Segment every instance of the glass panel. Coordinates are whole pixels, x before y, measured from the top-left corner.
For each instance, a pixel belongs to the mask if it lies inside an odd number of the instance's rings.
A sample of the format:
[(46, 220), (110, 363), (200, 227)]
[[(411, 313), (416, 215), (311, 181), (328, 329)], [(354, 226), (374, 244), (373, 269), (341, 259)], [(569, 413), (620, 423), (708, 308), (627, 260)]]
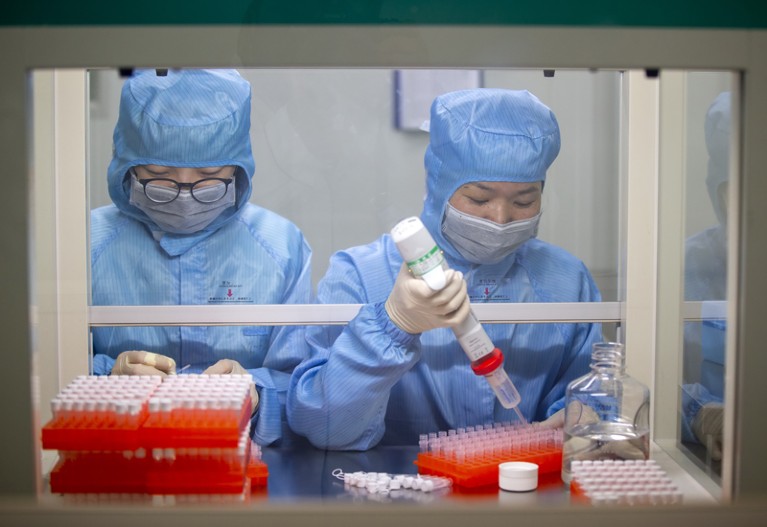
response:
[[(421, 131), (397, 128), (394, 117), (398, 95), (395, 70), (242, 70), (242, 74), (254, 87), (251, 136), (257, 167), (252, 203), (275, 211), (299, 225), (314, 249), (314, 285), (326, 273), (328, 256), (335, 251), (373, 241), (400, 217), (421, 212), (423, 193), (423, 155), (429, 136)], [(617, 72), (564, 71), (548, 78), (539, 71), (495, 70), (480, 72), (482, 87), (529, 88), (556, 112), (562, 132), (562, 150), (548, 174), (543, 200), (544, 217), (538, 238), (561, 247), (583, 260), (599, 285), (604, 300), (619, 299), (617, 281), (619, 206), (620, 96), (621, 74)], [(111, 327), (91, 328), (96, 353), (114, 346), (124, 349), (151, 349), (173, 357), (178, 370), (202, 372), (209, 363), (208, 353), (212, 348), (252, 369), (268, 362), (268, 349), (278, 334), (299, 335), (304, 328), (174, 326), (170, 327)], [(93, 211), (110, 204), (104, 176), (111, 157), (111, 137), (122, 80), (113, 69), (90, 72), (89, 186)], [(220, 281), (220, 294), (179, 299), (165, 290), (145, 288), (146, 298), (129, 299), (135, 304), (202, 303), (212, 307), (229, 301), (252, 302), (239, 281)], [(155, 270), (144, 264), (143, 252), (131, 262), (114, 259), (121, 275), (112, 285), (129, 295), (141, 289)], [(546, 332), (555, 335), (554, 324), (493, 325), (488, 330), (496, 344), (514, 350), (507, 334)], [(539, 395), (528, 395), (528, 379), (514, 379), (523, 392), (526, 417), (541, 420), (545, 409)], [(509, 301), (504, 295), (494, 296), (490, 282), (473, 292), (472, 300)], [(301, 357), (270, 366), (287, 374)], [(612, 324), (601, 327), (606, 340), (614, 340), (618, 329)], [(546, 351), (558, 345), (542, 338), (535, 344)], [(188, 348), (168, 348), (171, 341), (188, 343)], [(561, 387), (576, 374), (569, 371), (570, 379), (558, 378)], [(685, 384), (697, 381), (685, 372)], [(506, 415), (493, 415), (493, 419), (502, 420)], [(102, 233), (93, 231), (93, 241)]]
[(684, 322), (684, 348), (681, 393), (681, 439), (693, 458), (717, 479), (721, 474), (725, 350), (727, 322), (726, 318), (727, 282), (727, 200), (729, 175), (731, 106), (732, 74), (692, 72), (687, 74), (686, 107), (686, 123), (688, 134), (685, 203), (684, 300), (692, 303), (689, 308), (700, 317)]
[[(330, 255), (337, 250), (371, 242), (404, 217), (421, 213), (424, 190), (424, 152), (428, 142), (428, 133), (396, 126), (398, 111), (416, 111), (402, 101), (419, 98), (409, 92), (419, 88), (397, 82), (397, 71), (381, 69), (372, 70), (242, 69), (241, 73), (252, 85), (251, 139), (256, 168), (250, 201), (290, 219), (301, 229), (312, 248), (312, 281), (315, 285), (325, 273)], [(603, 301), (617, 301), (618, 223), (618, 160), (620, 72), (560, 71), (548, 78), (539, 70), (487, 70), (475, 76), (483, 87), (530, 90), (554, 111), (561, 127), (562, 149), (547, 176), (539, 238), (566, 249), (585, 262), (601, 290)], [(123, 81), (115, 69), (90, 71), (90, 111), (89, 162), (91, 208), (111, 204), (105, 174), (112, 156), (112, 139)], [(132, 298), (134, 303), (174, 303), (177, 299), (163, 301), (166, 291), (156, 291), (154, 297)], [(421, 112), (407, 116), (412, 119), (428, 118), (428, 105), (432, 97), (420, 94)], [(446, 82), (445, 89), (468, 86), (465, 75)], [(425, 72), (439, 80), (435, 70)], [(221, 289), (227, 300), (229, 287)], [(203, 300), (221, 295), (210, 293)], [(182, 298), (180, 303), (197, 303)]]

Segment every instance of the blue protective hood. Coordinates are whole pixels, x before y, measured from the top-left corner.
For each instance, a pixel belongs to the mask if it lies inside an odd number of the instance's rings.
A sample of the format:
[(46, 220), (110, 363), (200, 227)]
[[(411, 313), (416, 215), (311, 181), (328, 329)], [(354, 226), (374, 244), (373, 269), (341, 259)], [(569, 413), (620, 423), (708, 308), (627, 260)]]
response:
[(719, 186), (728, 181), (729, 158), (730, 147), (731, 111), (731, 92), (723, 92), (717, 96), (711, 104), (707, 113), (704, 125), (706, 145), (709, 156), (706, 183), (709, 196), (715, 213), (720, 223), (724, 225), (726, 212), (721, 206), (718, 195)]
[(528, 182), (544, 181), (548, 169), (558, 154), (560, 147), (560, 135), (558, 123), (552, 111), (529, 92), (497, 89), (476, 89), (448, 93), (437, 97), (432, 105), (429, 125), (430, 141), (424, 160), (427, 178), (427, 190), (421, 219), (443, 251), (453, 260), (464, 265), (470, 265), (442, 234), (441, 227), (447, 202), (459, 187), (467, 183), (481, 181)]
[(204, 230), (187, 235), (162, 233), (160, 243), (170, 255), (181, 254), (234, 218), (251, 195), (251, 181), (255, 168), (250, 141), (250, 121), (251, 91), (249, 83), (234, 70), (190, 70), (169, 70), (167, 76), (158, 76), (154, 70), (139, 71), (126, 81), (122, 89), (118, 121), (113, 134), (113, 158), (108, 169), (108, 186), (111, 199), (122, 212), (146, 225), (160, 238), (159, 228), (146, 214), (129, 203), (130, 193), (128, 171), (132, 166), (148, 164), (179, 167), (206, 167), (236, 165), (236, 206), (225, 211)]

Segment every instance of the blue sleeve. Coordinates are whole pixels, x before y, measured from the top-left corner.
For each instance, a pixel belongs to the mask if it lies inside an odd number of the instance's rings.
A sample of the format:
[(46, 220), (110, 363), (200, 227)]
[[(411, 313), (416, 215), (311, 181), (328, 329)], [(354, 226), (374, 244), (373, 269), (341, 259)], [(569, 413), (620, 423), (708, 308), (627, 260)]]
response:
[(558, 381), (550, 392), (543, 398), (544, 405), (556, 397), (554, 401), (550, 403), (545, 412), (547, 418), (563, 408), (565, 404), (565, 396), (567, 387), (571, 382), (587, 373), (593, 344), (603, 340), (601, 333), (601, 324), (595, 323), (591, 324), (579, 324), (574, 344), (571, 349), (570, 358)]
[[(286, 401), (291, 372), (306, 355), (305, 330), (304, 326), (279, 326), (274, 328), (268, 351), (262, 367), (249, 370), (254, 380), (259, 396), (259, 406), (251, 421), (251, 429), (254, 439), (259, 445), (266, 446), (276, 444), (287, 447), (291, 442), (291, 434), (286, 415)], [(302, 240), (302, 253), (301, 266), (295, 270), (295, 278), (287, 289), (283, 304), (311, 304), (311, 251), (305, 241)]]
[(110, 374), (115, 362), (115, 359), (107, 355), (98, 353), (93, 356), (93, 375), (108, 375)]
[[(317, 300), (322, 303), (363, 304), (359, 312), (346, 327), (311, 327), (306, 331), (310, 357), (294, 370), (289, 388), (287, 413), (291, 428), (319, 448), (346, 450), (364, 450), (375, 446), (381, 439), (385, 430), (384, 419), (391, 389), (420, 358), (420, 342), (418, 336), (406, 333), (393, 324), (386, 313), (383, 301), (369, 302), (367, 287), (357, 273), (356, 264), (350, 259), (334, 257), (329, 270), (319, 287)], [(367, 269), (366, 277), (381, 290), (390, 290), (393, 283), (390, 270), (384, 266)], [(372, 295), (377, 299), (384, 294), (380, 293)]]
[(288, 446), (290, 442), (290, 432), (287, 426), (287, 421), (285, 413), (285, 401), (290, 374), (264, 368), (248, 369), (253, 377), (259, 397), (259, 404), (257, 410), (251, 418), (251, 432), (254, 440), (260, 445), (267, 446), (279, 442), (281, 446)]
[(719, 403), (723, 402), (721, 398), (712, 395), (706, 387), (697, 383), (683, 385), (681, 389), (682, 403), (682, 412), (681, 433), (683, 441), (694, 442), (699, 442), (694, 433), (692, 427), (693, 422), (699, 411), (704, 405), (714, 402)]
[[(575, 331), (568, 347), (568, 352), (557, 378), (557, 382), (549, 393), (543, 398), (542, 403), (546, 408), (545, 413), (547, 418), (564, 408), (567, 385), (576, 379), (588, 373), (594, 343), (603, 341), (602, 328), (600, 323), (575, 324)], [(581, 272), (581, 291), (579, 295), (579, 302), (601, 302), (601, 294), (587, 269), (583, 266)]]

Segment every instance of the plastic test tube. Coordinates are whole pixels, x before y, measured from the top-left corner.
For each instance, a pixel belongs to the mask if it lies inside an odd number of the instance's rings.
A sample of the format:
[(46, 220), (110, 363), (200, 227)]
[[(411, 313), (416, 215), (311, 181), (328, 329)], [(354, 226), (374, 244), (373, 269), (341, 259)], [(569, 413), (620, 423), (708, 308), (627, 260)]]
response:
[[(502, 406), (509, 409), (514, 409), (521, 423), (528, 424), (518, 408), (521, 397), (503, 367), (503, 354), (500, 349), (496, 348), (472, 311), (464, 321), (453, 328), (454, 333), (462, 348), (470, 360), (474, 373), (485, 377)], [(444, 272), (447, 268), (442, 252), (426, 228), (418, 217), (409, 217), (398, 223), (391, 231), (392, 238), (403, 258), (414, 275), (424, 280), (431, 289), (440, 290), (447, 284)]]

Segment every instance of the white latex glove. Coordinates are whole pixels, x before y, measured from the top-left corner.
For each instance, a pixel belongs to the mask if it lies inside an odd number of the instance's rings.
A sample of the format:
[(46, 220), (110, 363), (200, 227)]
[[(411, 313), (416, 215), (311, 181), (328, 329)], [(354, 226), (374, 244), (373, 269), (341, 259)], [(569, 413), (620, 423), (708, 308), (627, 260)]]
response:
[[(571, 459), (584, 460), (616, 459), (635, 460), (646, 459), (646, 453), (641, 439), (614, 440), (603, 442), (593, 442), (588, 438), (577, 436), (565, 437), (566, 441), (563, 446), (563, 454)], [(577, 401), (573, 401), (568, 405), (566, 416), (563, 409), (553, 415), (547, 420), (565, 425), (565, 416), (567, 423), (567, 431), (575, 427), (580, 427), (598, 423), (600, 418), (596, 411), (588, 405), (584, 405)], [(558, 416), (561, 411), (562, 415)]]
[[(599, 417), (591, 407), (583, 405), (577, 402), (570, 402), (570, 413), (569, 418), (572, 424), (584, 424), (599, 422)], [(544, 429), (564, 428), (565, 422), (565, 408), (562, 408), (544, 421), (532, 423), (538, 427)]]
[[(202, 372), (205, 374), (250, 374), (247, 370), (241, 366), (239, 362), (231, 359), (222, 359)], [(259, 401), (259, 396), (254, 383), (250, 383), (251, 409), (251, 415), (253, 415), (258, 407)]]
[(695, 435), (702, 444), (705, 445), (710, 455), (712, 460), (721, 460), (722, 456), (723, 426), (723, 405), (719, 403), (707, 403), (698, 412), (693, 421), (692, 428)]
[(551, 416), (545, 420), (540, 422), (532, 423), (537, 427), (541, 429), (549, 429), (564, 428), (564, 417), (565, 409), (563, 408), (556, 412)]
[(445, 287), (438, 291), (432, 290), (422, 279), (414, 277), (403, 262), (391, 293), (385, 304), (385, 308), (391, 320), (402, 330), (412, 334), (418, 334), (431, 329), (445, 327), (451, 327), (461, 322), (470, 314), (470, 303), (467, 293), (467, 289), (462, 273), (449, 269), (445, 271), (446, 283)]
[(627, 460), (639, 460), (646, 459), (646, 453), (638, 439), (614, 441), (608, 441), (600, 445), (596, 445), (591, 441), (582, 437), (571, 437), (563, 444), (563, 454), (573, 459), (582, 460), (602, 460), (606, 459)]
[(126, 351), (119, 354), (111, 371), (111, 375), (158, 375), (163, 376), (176, 374), (176, 362), (171, 358), (166, 356), (145, 351), (137, 351)]

